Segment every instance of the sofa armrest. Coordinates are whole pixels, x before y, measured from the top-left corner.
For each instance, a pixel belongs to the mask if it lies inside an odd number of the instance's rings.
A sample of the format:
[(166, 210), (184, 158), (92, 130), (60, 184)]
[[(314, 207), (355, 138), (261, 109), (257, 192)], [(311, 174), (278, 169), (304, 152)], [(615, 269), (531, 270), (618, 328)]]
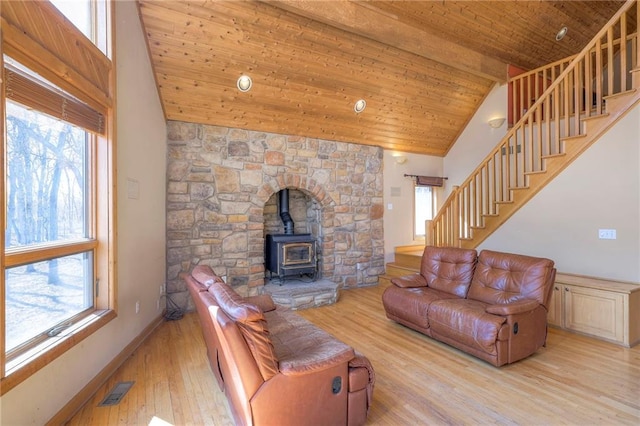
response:
[(427, 283), (424, 277), (418, 273), (413, 274), (394, 278), (390, 281), (398, 287), (405, 288), (427, 287)]
[(279, 366), (280, 373), (287, 376), (305, 375), (328, 369), (341, 364), (346, 364), (355, 357), (354, 350), (338, 341), (336, 341), (336, 345), (319, 345), (316, 350), (299, 351), (286, 358), (280, 359)]
[(250, 296), (244, 298), (245, 301), (258, 307), (263, 313), (272, 311), (276, 309), (276, 307), (271, 296), (267, 294), (262, 295)]
[(506, 316), (519, 314), (531, 311), (535, 309), (540, 305), (539, 301), (526, 299), (504, 304), (496, 304), (487, 306), (485, 309), (486, 312), (495, 315)]

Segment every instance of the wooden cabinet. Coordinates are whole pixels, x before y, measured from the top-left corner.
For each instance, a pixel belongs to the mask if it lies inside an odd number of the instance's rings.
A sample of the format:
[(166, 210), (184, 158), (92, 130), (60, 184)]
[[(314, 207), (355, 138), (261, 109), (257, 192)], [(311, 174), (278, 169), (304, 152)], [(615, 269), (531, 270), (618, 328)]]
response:
[(577, 275), (558, 273), (549, 306), (548, 321), (551, 325), (621, 344), (630, 347), (640, 342), (640, 285), (633, 283), (621, 282)]

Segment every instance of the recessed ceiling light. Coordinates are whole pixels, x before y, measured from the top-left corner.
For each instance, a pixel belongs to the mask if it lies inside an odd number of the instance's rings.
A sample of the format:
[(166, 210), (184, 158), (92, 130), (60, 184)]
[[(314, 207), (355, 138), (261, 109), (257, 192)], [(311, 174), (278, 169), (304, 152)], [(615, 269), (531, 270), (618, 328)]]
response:
[(361, 100), (356, 101), (354, 105), (354, 111), (357, 113), (361, 113), (366, 107), (366, 101), (363, 99), (359, 99)]
[(252, 80), (249, 76), (245, 75), (243, 75), (238, 78), (237, 83), (237, 88), (242, 92), (247, 92), (251, 89), (252, 85)]
[(563, 39), (567, 33), (568, 32), (568, 28), (565, 26), (563, 26), (557, 33), (555, 39), (556, 37), (556, 41), (559, 41)]

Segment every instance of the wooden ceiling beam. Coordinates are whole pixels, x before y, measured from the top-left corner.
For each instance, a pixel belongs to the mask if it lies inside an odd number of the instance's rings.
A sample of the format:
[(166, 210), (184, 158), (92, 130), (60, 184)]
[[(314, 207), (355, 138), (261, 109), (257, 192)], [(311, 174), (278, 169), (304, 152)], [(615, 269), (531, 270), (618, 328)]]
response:
[(452, 67), (500, 83), (506, 82), (507, 76), (507, 64), (414, 27), (404, 23), (375, 8), (346, 0), (326, 2), (301, 0), (278, 0), (267, 2), (271, 5), (301, 16), (318, 21), (345, 31), (371, 39)]

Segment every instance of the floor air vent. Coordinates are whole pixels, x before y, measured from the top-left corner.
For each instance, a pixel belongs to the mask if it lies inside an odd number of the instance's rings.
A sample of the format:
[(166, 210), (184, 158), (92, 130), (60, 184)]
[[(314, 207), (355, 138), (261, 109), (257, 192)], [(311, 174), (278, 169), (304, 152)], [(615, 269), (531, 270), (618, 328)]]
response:
[(108, 394), (98, 406), (110, 406), (117, 405), (122, 399), (135, 382), (133, 381), (126, 382), (118, 382), (111, 392)]

